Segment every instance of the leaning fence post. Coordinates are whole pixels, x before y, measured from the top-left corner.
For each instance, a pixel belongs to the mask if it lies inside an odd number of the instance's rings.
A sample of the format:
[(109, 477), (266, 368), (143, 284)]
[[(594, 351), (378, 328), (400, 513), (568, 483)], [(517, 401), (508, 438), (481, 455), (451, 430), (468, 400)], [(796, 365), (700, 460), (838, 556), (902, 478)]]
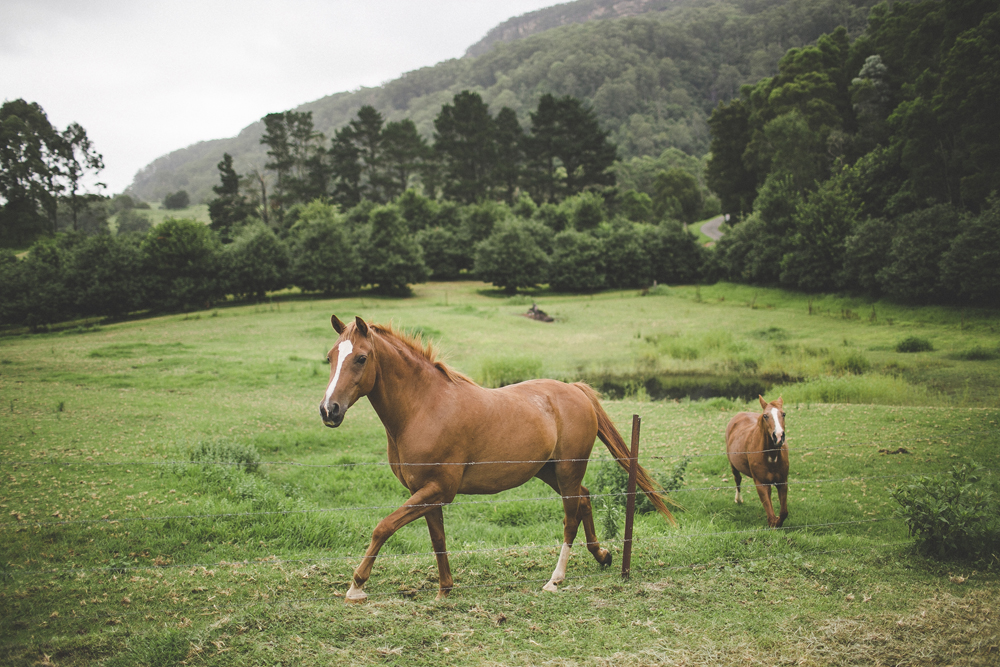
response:
[(638, 415), (634, 413), (632, 423), (631, 450), (629, 464), (629, 472), (627, 488), (627, 499), (622, 564), (622, 578), (628, 580), (630, 576), (633, 526), (633, 522), (636, 500), (636, 482), (638, 467), (639, 436), (641, 419)]

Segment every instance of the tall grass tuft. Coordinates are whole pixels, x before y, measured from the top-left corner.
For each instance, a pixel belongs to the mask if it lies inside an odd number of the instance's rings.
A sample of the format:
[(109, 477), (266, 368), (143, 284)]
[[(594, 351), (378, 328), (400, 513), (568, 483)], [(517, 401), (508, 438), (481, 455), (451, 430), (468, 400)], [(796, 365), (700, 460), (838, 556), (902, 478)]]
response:
[(476, 378), (481, 385), (488, 387), (496, 388), (518, 383), (523, 381), (542, 377), (543, 364), (541, 360), (535, 357), (523, 356), (503, 356), (483, 359), (480, 364), (480, 371)]
[(864, 375), (823, 376), (799, 383), (775, 387), (772, 392), (783, 396), (786, 403), (843, 403), (889, 405), (932, 405), (943, 401), (940, 397), (928, 391), (925, 387), (912, 385), (901, 378), (882, 375), (868, 374)]

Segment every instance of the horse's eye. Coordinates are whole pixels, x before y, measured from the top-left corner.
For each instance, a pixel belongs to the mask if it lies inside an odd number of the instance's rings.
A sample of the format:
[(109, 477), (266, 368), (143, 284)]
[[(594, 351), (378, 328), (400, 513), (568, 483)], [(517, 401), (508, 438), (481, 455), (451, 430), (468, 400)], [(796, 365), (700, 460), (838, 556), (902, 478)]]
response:
[(367, 360), (367, 356), (365, 355), (359, 355), (356, 360), (356, 361), (359, 365), (363, 365)]
[(786, 413), (784, 412), (781, 413), (782, 418), (784, 418), (786, 415)]
[(764, 419), (769, 419), (769, 415), (765, 414), (763, 416)]

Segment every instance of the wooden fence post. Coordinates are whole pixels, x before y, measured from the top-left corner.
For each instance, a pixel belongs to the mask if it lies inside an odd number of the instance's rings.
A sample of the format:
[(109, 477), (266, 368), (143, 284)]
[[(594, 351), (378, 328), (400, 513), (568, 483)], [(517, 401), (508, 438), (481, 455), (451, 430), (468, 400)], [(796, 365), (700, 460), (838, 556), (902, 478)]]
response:
[(632, 423), (631, 449), (627, 493), (627, 499), (622, 564), (622, 578), (626, 581), (630, 578), (633, 525), (636, 500), (636, 482), (638, 466), (639, 437), (641, 420), (638, 415), (634, 413)]

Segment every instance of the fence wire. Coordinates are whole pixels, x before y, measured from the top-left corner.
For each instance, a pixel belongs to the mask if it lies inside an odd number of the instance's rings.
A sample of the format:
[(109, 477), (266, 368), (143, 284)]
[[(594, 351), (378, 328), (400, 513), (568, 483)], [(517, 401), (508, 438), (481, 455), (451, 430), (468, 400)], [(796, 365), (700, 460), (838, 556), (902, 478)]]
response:
[[(219, 466), (240, 467), (277, 466), (326, 469), (364, 467), (399, 467), (471, 466), (505, 464), (537, 464), (587, 461), (591, 463), (622, 462), (631, 461), (629, 457), (620, 458), (597, 456), (598, 457), (536, 460), (510, 460), (455, 462), (399, 462), (377, 461), (323, 464), (310, 464), (291, 461), (262, 461), (250, 462), (186, 460), (144, 461), (70, 461), (50, 459), (0, 459), (0, 466), (44, 466), (67, 467), (75, 466), (110, 467), (124, 467), (161, 466), (168, 467), (191, 466)], [(788, 447), (789, 455), (856, 447), (870, 447), (903, 443), (918, 443), (951, 442), (955, 437), (902, 438), (842, 443), (806, 448)], [(727, 451), (696, 454), (672, 454), (643, 456), (643, 460), (658, 460), (691, 459), (727, 456)], [(987, 429), (974, 433), (981, 434), (994, 433)], [(751, 452), (732, 452), (737, 455)]]
[[(76, 524), (121, 524), (135, 522), (204, 519), (223, 519), (243, 517), (279, 516), (384, 510), (393, 511), (402, 507), (416, 508), (423, 507), (451, 507), (467, 505), (484, 505), (541, 501), (550, 501), (557, 498), (602, 498), (636, 496), (645, 495), (640, 489), (631, 494), (627, 492), (597, 493), (564, 496), (550, 495), (525, 498), (504, 498), (484, 500), (463, 500), (446, 503), (429, 503), (362, 506), (307, 509), (176, 515), (136, 516), (113, 517), (108, 515), (96, 518), (49, 520), (21, 520), (0, 522), (0, 531), (11, 527), (71, 525)], [(789, 487), (805, 487), (830, 483), (867, 482), (880, 480), (927, 477), (928, 473), (900, 473), (896, 474), (790, 481), (785, 483)], [(669, 493), (708, 492), (733, 489), (730, 484), (701, 487), (688, 487), (675, 490)], [(984, 468), (983, 472), (993, 473), (998, 469)], [(747, 488), (753, 488), (752, 480), (747, 480)]]

